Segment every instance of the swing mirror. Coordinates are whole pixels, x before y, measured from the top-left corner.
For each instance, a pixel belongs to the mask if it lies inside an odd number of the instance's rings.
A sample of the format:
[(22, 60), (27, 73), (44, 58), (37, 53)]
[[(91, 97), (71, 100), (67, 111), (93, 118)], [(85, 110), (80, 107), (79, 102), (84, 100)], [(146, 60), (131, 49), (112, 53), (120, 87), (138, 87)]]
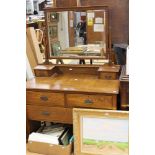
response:
[(108, 46), (108, 14), (107, 7), (101, 7), (98, 9), (78, 7), (74, 8), (64, 8), (47, 9), (46, 22), (48, 35), (47, 39), (48, 43), (48, 54), (49, 58), (63, 58), (61, 59), (70, 58), (74, 58), (72, 59), (81, 58), (87, 59), (92, 58), (105, 58), (107, 52)]

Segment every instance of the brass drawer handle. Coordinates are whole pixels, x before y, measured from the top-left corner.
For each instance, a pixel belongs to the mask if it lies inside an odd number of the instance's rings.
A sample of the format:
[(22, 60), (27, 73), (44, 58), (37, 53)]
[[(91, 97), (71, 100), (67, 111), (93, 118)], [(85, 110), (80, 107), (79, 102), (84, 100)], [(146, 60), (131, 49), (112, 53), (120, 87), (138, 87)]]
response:
[(46, 96), (42, 96), (39, 98), (43, 101), (48, 101), (48, 97)]
[(46, 111), (44, 111), (43, 110), (42, 115), (46, 115), (46, 116), (50, 115), (50, 113)]
[(93, 104), (95, 102), (91, 101), (93, 100), (87, 99), (83, 102), (86, 104)]

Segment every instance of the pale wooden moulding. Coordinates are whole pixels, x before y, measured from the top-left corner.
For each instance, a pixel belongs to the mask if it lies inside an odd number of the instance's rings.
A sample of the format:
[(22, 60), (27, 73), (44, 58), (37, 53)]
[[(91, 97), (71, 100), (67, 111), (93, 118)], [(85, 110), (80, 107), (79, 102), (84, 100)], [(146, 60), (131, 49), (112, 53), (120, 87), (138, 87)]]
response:
[(128, 133), (128, 122), (129, 112), (127, 111), (105, 110), (89, 109), (85, 109), (75, 108), (73, 110), (73, 117), (74, 137), (75, 141), (74, 142), (74, 155), (111, 155), (114, 153), (121, 155), (128, 155), (128, 138), (129, 140)]

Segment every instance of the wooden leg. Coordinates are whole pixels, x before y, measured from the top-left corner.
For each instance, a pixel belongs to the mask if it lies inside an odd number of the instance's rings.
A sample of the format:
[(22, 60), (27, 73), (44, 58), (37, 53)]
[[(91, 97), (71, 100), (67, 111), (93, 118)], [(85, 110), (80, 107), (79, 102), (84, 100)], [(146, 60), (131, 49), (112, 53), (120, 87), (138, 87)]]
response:
[(63, 60), (61, 59), (60, 58), (60, 63), (63, 64), (64, 64)]
[(91, 58), (90, 60), (90, 64), (94, 63), (93, 62)]
[(84, 59), (80, 59), (79, 62), (79, 64), (85, 64), (85, 60)]
[(27, 141), (30, 133), (33, 132), (37, 131), (40, 127), (41, 126), (41, 122), (39, 121), (34, 121), (26, 119), (26, 141)]

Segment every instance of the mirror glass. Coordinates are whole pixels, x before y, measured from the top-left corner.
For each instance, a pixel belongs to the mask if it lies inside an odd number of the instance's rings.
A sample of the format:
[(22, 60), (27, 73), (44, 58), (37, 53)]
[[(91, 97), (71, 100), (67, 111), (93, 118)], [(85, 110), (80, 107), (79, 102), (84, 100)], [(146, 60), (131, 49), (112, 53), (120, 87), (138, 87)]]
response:
[(47, 15), (48, 35), (49, 53), (50, 57), (65, 57), (90, 56), (100, 57), (105, 55), (107, 51), (107, 19), (106, 15), (105, 10), (88, 10), (84, 11), (80, 11), (82, 12), (74, 11), (52, 12), (48, 12)]
[(82, 122), (81, 129), (82, 133), (81, 138), (81, 152), (85, 153), (98, 154), (103, 155), (101, 154), (112, 155), (128, 155), (129, 150), (128, 145), (128, 123), (129, 125), (128, 119), (122, 118), (103, 118), (81, 117), (81, 124)]

